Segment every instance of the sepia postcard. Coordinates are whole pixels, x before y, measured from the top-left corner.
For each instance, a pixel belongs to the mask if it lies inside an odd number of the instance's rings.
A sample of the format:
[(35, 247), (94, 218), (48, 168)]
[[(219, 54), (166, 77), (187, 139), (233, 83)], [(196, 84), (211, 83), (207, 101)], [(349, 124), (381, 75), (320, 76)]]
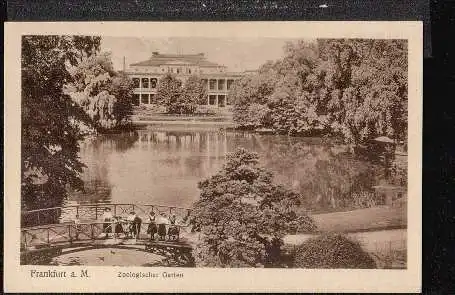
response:
[(5, 106), (4, 289), (8, 292), (417, 292), (421, 290), (422, 53), (422, 22), (90, 22), (30, 23), (5, 23)]

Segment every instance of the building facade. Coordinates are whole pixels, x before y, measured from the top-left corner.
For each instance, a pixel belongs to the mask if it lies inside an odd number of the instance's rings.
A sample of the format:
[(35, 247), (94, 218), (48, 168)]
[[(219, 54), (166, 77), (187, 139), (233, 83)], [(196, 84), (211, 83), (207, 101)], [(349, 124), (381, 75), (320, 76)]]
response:
[(226, 71), (226, 66), (211, 62), (207, 60), (203, 53), (179, 55), (177, 54), (161, 54), (157, 52), (153, 52), (151, 58), (145, 61), (131, 64), (126, 71), (127, 75), (132, 78), (134, 85), (133, 101), (135, 105), (149, 105), (154, 103), (159, 80), (164, 76), (169, 73), (174, 75), (184, 83), (190, 76), (195, 75), (201, 78), (207, 88), (207, 98), (204, 105), (215, 108), (223, 108), (230, 105), (227, 95), (236, 80), (240, 79), (244, 73), (230, 73)]

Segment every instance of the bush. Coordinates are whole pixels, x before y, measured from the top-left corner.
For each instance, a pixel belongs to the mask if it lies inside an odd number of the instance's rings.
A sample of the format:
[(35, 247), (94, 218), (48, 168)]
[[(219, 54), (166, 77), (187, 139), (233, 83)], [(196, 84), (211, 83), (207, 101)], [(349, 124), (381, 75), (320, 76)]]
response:
[(334, 268), (357, 269), (363, 269), (376, 268), (376, 263), (370, 255), (361, 248), (360, 244), (341, 234), (331, 233), (327, 234), (323, 234), (317, 237), (308, 240), (299, 246), (296, 250), (294, 258), (294, 268)]
[(294, 233), (299, 229), (310, 233), (316, 226), (311, 217), (304, 213), (297, 215), (295, 209), (300, 203), (301, 196), (292, 190), (274, 182), (273, 174), (260, 166), (258, 155), (241, 148), (227, 155), (227, 159), (222, 169), (215, 174), (199, 183), (199, 187), (201, 191), (199, 200), (194, 203), (190, 221), (194, 228), (200, 232), (200, 237), (193, 252), (197, 266), (208, 267), (281, 267), (283, 263), (281, 255), (282, 239), (287, 234)]

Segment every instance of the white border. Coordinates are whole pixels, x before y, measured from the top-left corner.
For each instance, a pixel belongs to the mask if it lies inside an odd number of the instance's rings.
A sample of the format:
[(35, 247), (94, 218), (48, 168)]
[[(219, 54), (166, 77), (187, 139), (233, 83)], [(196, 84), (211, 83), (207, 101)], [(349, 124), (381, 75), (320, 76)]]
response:
[[(186, 22), (103, 22), (13, 23), (5, 23), (5, 64), (4, 77), (5, 93), (4, 178), (5, 184), (4, 199), (4, 287), (6, 292), (109, 292), (237, 292), (243, 291), (270, 292), (419, 292), (421, 284), (421, 227), (422, 91), (423, 27), (422, 22), (203, 22), (196, 23)], [(408, 167), (409, 171), (408, 204), (408, 270), (315, 270), (293, 269), (213, 269), (207, 268), (185, 269), (153, 268), (157, 272), (173, 270), (184, 273), (184, 279), (118, 279), (116, 270), (149, 271), (151, 268), (131, 267), (83, 267), (91, 274), (91, 278), (59, 279), (31, 279), (30, 269), (44, 270), (51, 269), (80, 271), (81, 267), (19, 266), (20, 188), (20, 70), (21, 36), (25, 34), (71, 34), (154, 37), (197, 37), (234, 38), (238, 37), (317, 38), (352, 38), (407, 39), (409, 48), (409, 112)]]

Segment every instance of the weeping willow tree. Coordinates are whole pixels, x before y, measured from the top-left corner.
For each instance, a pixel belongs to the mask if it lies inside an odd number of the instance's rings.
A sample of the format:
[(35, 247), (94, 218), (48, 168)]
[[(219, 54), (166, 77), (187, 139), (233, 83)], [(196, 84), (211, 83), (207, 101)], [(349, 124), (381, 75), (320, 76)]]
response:
[(133, 82), (123, 73), (119, 73), (114, 70), (110, 53), (105, 52), (82, 59), (78, 65), (70, 68), (70, 72), (74, 81), (66, 86), (66, 90), (77, 104), (81, 106), (91, 120), (92, 125), (98, 130), (102, 132), (123, 127), (129, 124), (129, 117), (132, 112), (132, 96)]

